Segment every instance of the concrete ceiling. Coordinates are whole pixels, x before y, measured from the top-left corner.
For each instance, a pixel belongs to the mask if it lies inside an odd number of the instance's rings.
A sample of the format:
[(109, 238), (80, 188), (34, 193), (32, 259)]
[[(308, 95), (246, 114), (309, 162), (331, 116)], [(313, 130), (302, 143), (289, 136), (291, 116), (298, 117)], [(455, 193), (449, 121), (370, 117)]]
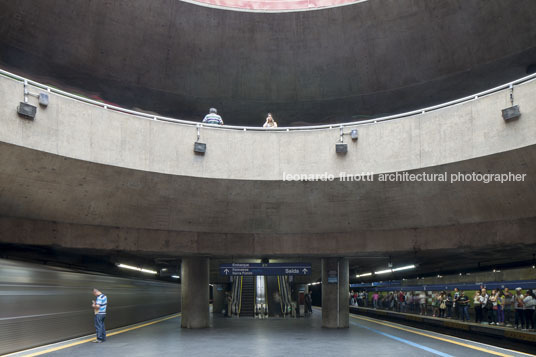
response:
[(226, 123), (261, 126), (268, 111), (272, 112), (281, 125), (293, 125), (347, 121), (417, 108), (470, 94), (524, 76), (528, 66), (536, 62), (536, 2), (531, 0), (417, 1), (404, 0), (372, 1), (323, 10), (286, 13), (249, 13), (209, 8), (175, 0), (93, 1), (62, 1), (0, 0), (0, 66), (65, 89), (119, 104), (184, 119), (200, 120), (210, 106), (219, 108)]

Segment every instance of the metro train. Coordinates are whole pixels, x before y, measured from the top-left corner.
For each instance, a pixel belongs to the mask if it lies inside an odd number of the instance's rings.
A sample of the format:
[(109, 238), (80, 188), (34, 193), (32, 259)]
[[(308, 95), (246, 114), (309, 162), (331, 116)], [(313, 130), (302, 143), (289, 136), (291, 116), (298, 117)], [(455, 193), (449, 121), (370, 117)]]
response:
[(29, 263), (0, 259), (0, 355), (94, 333), (93, 310), (90, 302), (95, 299), (91, 292), (96, 287), (108, 296), (108, 314), (105, 322), (107, 330), (179, 312), (181, 308), (180, 284), (157, 281), (116, 277), (99, 273), (81, 272)]

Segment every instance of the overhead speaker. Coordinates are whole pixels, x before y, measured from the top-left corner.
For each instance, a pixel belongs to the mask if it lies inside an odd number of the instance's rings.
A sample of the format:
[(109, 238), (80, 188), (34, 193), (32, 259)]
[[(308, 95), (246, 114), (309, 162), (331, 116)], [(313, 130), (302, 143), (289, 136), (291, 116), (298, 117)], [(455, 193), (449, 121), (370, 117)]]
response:
[(48, 94), (44, 93), (39, 93), (38, 100), (39, 100), (39, 104), (44, 107), (47, 107), (49, 103), (49, 98)]

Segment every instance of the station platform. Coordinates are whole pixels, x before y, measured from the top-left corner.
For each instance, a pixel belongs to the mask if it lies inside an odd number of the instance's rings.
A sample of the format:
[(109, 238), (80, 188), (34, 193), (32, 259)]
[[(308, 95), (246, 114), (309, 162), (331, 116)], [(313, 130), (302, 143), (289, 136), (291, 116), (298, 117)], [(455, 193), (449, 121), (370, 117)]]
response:
[(108, 332), (107, 342), (98, 344), (92, 343), (94, 336), (87, 336), (9, 355), (18, 356), (136, 356), (187, 355), (192, 356), (290, 356), (294, 355), (339, 356), (361, 356), (365, 355), (384, 356), (402, 355), (407, 356), (529, 356), (529, 354), (488, 345), (442, 334), (357, 315), (350, 314), (350, 327), (346, 329), (322, 329), (321, 324), (321, 309), (315, 309), (311, 318), (273, 318), (261, 320), (252, 318), (226, 318), (214, 316), (211, 321), (211, 328), (194, 330), (180, 328), (180, 314), (166, 317)]
[(352, 314), (401, 323), (405, 325), (422, 327), (428, 330), (433, 330), (443, 332), (460, 337), (473, 339), (477, 338), (480, 341), (500, 341), (500, 343), (513, 346), (520, 345), (522, 349), (536, 351), (536, 333), (531, 331), (524, 331), (508, 327), (483, 324), (471, 322), (463, 322), (459, 320), (419, 315), (411, 313), (403, 313), (394, 311), (350, 306), (350, 311)]

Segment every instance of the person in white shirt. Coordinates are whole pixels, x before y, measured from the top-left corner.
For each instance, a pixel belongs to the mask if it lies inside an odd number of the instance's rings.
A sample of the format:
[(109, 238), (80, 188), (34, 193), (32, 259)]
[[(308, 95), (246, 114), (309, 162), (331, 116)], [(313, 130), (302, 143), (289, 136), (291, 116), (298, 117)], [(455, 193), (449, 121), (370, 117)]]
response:
[(521, 325), (522, 330), (523, 329), (525, 328), (525, 322), (524, 309), (523, 311), (524, 302), (523, 304), (524, 297), (522, 293), (522, 289), (523, 288), (519, 287), (514, 290), (516, 291), (514, 296), (513, 297), (513, 303), (515, 311), (515, 321), (514, 325), (517, 330)]
[(491, 311), (492, 310), (488, 304), (489, 296), (487, 292), (486, 288), (482, 288), (481, 293), (480, 299), (482, 310), (483, 315), (483, 319), (482, 324), (489, 324), (491, 321), (490, 315)]
[(277, 128), (277, 124), (273, 118), (271, 113), (268, 113), (267, 116), (266, 121), (263, 126), (265, 128)]
[(536, 304), (536, 299), (533, 292), (531, 290), (527, 290), (524, 298), (523, 299), (525, 318), (525, 323), (526, 329), (534, 329), (534, 315)]

